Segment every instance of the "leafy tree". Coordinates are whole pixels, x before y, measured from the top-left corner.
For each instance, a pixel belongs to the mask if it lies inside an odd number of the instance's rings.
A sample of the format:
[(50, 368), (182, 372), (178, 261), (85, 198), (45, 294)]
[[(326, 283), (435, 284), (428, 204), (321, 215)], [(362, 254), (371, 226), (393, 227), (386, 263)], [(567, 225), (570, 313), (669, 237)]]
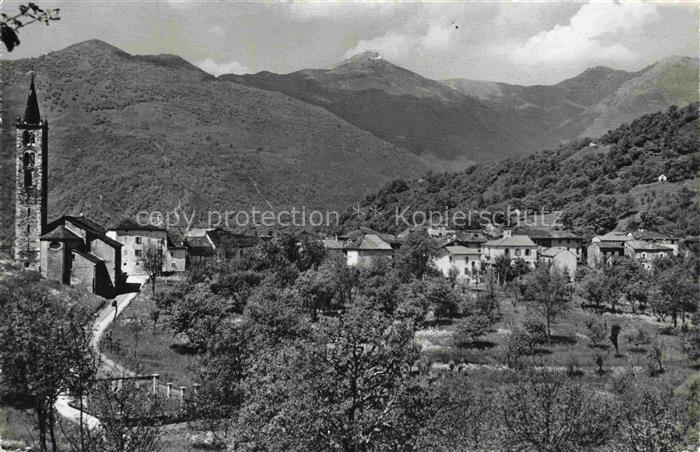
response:
[(224, 319), (235, 312), (233, 307), (229, 307), (224, 299), (209, 292), (207, 284), (199, 284), (190, 288), (182, 297), (170, 307), (169, 315), (166, 321), (169, 328), (176, 334), (182, 334), (187, 337), (190, 347), (199, 352), (205, 351), (211, 339), (215, 334)]
[(547, 332), (547, 336), (551, 341), (551, 323), (564, 312), (568, 309), (571, 296), (571, 290), (568, 275), (561, 272), (547, 263), (539, 263), (534, 271), (526, 276), (526, 293), (528, 298), (534, 302), (534, 307), (545, 319)]
[(638, 351), (640, 346), (650, 344), (653, 340), (652, 336), (646, 328), (642, 327), (638, 327), (633, 330), (627, 335), (627, 339), (629, 343), (634, 344), (635, 350)]
[(423, 391), (411, 371), (420, 353), (413, 341), (413, 331), (404, 323), (396, 322), (365, 303), (356, 303), (338, 318), (322, 318), (309, 338), (283, 344), (258, 363), (256, 372), (246, 383), (251, 392), (240, 414), (238, 434), (234, 446), (240, 448), (276, 450), (346, 450), (407, 449), (416, 441), (420, 426), (426, 421), (420, 414)]
[(48, 440), (53, 450), (57, 450), (54, 407), (59, 395), (71, 388), (82, 393), (94, 376), (97, 359), (89, 345), (90, 331), (90, 314), (87, 301), (88, 295), (61, 288), (41, 280), (33, 273), (24, 273), (17, 276), (0, 279), (0, 367), (2, 371), (1, 389), (6, 398), (23, 403), (34, 411), (39, 433), (39, 446), (42, 451), (48, 450)]
[(215, 294), (232, 300), (235, 312), (242, 313), (249, 298), (261, 283), (264, 277), (264, 273), (251, 270), (242, 270), (235, 269), (220, 276), (217, 281), (211, 285), (211, 291)]
[(594, 316), (590, 316), (584, 320), (584, 324), (587, 330), (587, 334), (592, 343), (593, 347), (599, 347), (607, 338), (607, 326), (605, 322), (598, 318)]
[(618, 340), (621, 329), (620, 325), (615, 323), (611, 326), (611, 330), (610, 334), (609, 339), (612, 343), (615, 349), (616, 355), (616, 356), (620, 356), (619, 351), (618, 344)]
[(148, 452), (161, 450), (162, 446), (159, 440), (162, 430), (162, 419), (165, 414), (164, 407), (164, 401), (161, 397), (151, 394), (146, 394), (138, 387), (134, 381), (124, 380), (121, 389), (110, 388), (108, 381), (97, 385), (89, 395), (89, 403), (90, 409), (100, 421), (98, 434), (93, 436), (92, 450), (98, 452)]
[(423, 230), (415, 230), (410, 233), (396, 255), (395, 260), (401, 275), (404, 280), (409, 279), (412, 277), (420, 279), (425, 275), (433, 275), (437, 273), (433, 263), (438, 254), (438, 250), (436, 242)]
[(424, 291), (428, 304), (432, 307), (437, 318), (446, 318), (455, 316), (458, 309), (460, 300), (458, 295), (455, 292), (449, 281), (441, 277), (428, 279), (424, 281), (425, 285)]
[(60, 8), (45, 10), (32, 2), (19, 5), (19, 13), (13, 16), (4, 13), (0, 13), (0, 38), (9, 53), (20, 43), (17, 33), (19, 29), (36, 22), (43, 23), (48, 26), (52, 21), (60, 20), (59, 14)]
[(614, 408), (611, 402), (604, 396), (585, 388), (562, 375), (547, 371), (530, 371), (517, 380), (512, 386), (507, 388), (498, 408), (499, 413), (506, 430), (506, 440), (508, 445), (515, 449), (528, 449), (548, 451), (596, 449), (606, 444), (614, 430)]
[(696, 312), (699, 294), (696, 282), (691, 271), (682, 260), (675, 262), (670, 262), (665, 266), (660, 266), (660, 268), (656, 273), (654, 278), (658, 289), (658, 297), (654, 300), (653, 307), (656, 312), (662, 315), (670, 315), (673, 320), (674, 327), (677, 327), (677, 319), (680, 314), (684, 322), (686, 312)]
[(487, 333), (491, 326), (491, 322), (489, 318), (485, 316), (477, 314), (477, 315), (468, 316), (463, 318), (458, 321), (453, 336), (453, 340), (457, 346), (463, 347), (472, 345), (477, 339)]
[(613, 443), (614, 449), (635, 451), (646, 450), (650, 451), (675, 450), (681, 447), (684, 434), (690, 426), (688, 422), (687, 412), (676, 396), (671, 385), (659, 379), (649, 380), (636, 379), (626, 386), (620, 396), (618, 421), (619, 425)]

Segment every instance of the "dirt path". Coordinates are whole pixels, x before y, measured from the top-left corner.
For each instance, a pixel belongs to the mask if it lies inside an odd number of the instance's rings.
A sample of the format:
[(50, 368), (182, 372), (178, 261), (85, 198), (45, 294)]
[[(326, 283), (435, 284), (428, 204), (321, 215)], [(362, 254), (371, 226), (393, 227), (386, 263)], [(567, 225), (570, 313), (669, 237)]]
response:
[[(132, 292), (119, 295), (114, 299), (117, 303), (116, 314), (115, 309), (112, 305), (112, 300), (108, 300), (103, 307), (97, 312), (90, 344), (100, 355), (102, 362), (103, 371), (111, 375), (115, 374), (120, 375), (133, 375), (133, 372), (115, 363), (100, 352), (99, 347), (99, 343), (105, 332), (111, 324), (122, 312), (136, 296), (139, 292)], [(55, 405), (56, 410), (60, 416), (72, 422), (79, 423), (81, 412), (77, 409), (70, 406), (69, 403), (70, 398), (68, 394), (61, 394)], [(90, 429), (99, 426), (99, 420), (93, 416), (83, 413), (83, 421)], [(148, 277), (142, 276), (137, 276), (128, 278), (127, 283), (132, 284), (139, 284), (140, 288), (146, 281)]]

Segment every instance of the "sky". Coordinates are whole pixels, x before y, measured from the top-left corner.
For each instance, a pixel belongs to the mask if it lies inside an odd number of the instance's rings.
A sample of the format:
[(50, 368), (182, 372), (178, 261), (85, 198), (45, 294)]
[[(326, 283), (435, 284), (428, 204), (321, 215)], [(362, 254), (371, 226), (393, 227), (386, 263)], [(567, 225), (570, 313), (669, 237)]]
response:
[[(461, 78), (497, 81), (526, 85), (555, 83), (578, 74), (589, 67), (601, 65), (626, 70), (638, 70), (669, 55), (698, 56), (698, 5), (694, 2), (661, 3), (643, 2), (414, 2), (293, 1), (239, 2), (177, 0), (163, 1), (34, 1), (44, 8), (60, 7), (62, 20), (47, 27), (39, 24), (20, 30), (21, 45), (10, 54), (4, 53), (3, 58), (35, 57), (89, 39), (100, 39), (133, 54), (177, 54), (212, 74), (268, 72), (287, 73), (306, 68), (328, 67), (354, 54), (368, 50), (376, 51), (389, 61), (433, 79)], [(8, 14), (17, 11), (20, 2), (4, 0), (1, 10)]]

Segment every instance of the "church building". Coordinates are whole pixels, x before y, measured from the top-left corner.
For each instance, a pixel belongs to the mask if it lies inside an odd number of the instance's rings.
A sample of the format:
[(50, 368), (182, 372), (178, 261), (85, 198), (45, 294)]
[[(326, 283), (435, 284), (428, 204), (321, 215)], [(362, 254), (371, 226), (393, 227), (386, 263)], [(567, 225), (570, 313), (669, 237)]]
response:
[(98, 224), (82, 216), (64, 216), (47, 224), (48, 162), (48, 135), (49, 125), (47, 120), (41, 118), (35, 86), (33, 73), (23, 118), (18, 118), (16, 126), (15, 260), (27, 269), (40, 272), (43, 277), (88, 290), (99, 295), (110, 298), (117, 294), (124, 280), (121, 261), (121, 243), (107, 236), (107, 230)]

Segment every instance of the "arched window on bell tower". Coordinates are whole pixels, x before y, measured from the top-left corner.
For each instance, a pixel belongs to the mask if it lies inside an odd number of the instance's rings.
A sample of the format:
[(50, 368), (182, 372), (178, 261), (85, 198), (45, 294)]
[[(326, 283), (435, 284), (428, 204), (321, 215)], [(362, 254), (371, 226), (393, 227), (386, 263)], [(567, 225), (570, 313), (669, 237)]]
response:
[(35, 144), (35, 136), (34, 132), (31, 132), (27, 130), (26, 129), (23, 133), (23, 143), (26, 147), (26, 145), (31, 145)]
[(28, 151), (23, 154), (23, 159), (24, 187), (30, 187), (34, 186), (33, 174), (35, 165), (35, 153)]

